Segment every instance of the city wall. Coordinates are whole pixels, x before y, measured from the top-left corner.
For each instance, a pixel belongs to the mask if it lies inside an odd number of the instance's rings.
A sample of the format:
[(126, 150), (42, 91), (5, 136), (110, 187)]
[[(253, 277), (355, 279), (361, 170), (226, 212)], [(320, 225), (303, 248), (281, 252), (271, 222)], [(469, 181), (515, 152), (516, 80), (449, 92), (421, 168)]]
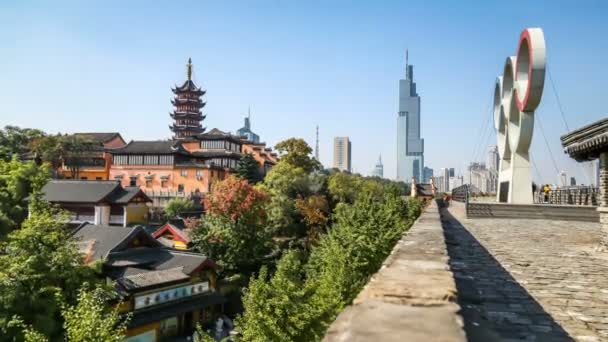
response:
[(466, 340), (461, 317), (458, 313), (460, 308), (456, 301), (457, 291), (453, 275), (448, 264), (449, 259), (437, 202), (432, 202), (415, 223), (402, 237), (380, 269), (371, 279), (351, 305), (342, 312), (331, 326), (324, 339), (325, 342), (347, 341), (351, 342), (368, 341), (433, 341), (458, 342)]

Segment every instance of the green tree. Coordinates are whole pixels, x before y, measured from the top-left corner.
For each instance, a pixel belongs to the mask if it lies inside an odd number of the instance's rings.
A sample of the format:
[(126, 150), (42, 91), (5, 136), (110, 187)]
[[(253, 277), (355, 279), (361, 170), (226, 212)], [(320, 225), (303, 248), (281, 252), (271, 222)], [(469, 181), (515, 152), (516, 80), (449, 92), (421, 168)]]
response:
[(0, 159), (7, 161), (11, 160), (14, 155), (19, 155), (28, 151), (28, 146), (32, 141), (45, 135), (42, 131), (37, 129), (21, 128), (14, 126), (5, 126), (4, 129), (0, 130)]
[(316, 170), (320, 170), (322, 167), (320, 163), (316, 159), (311, 156), (312, 150), (308, 144), (303, 139), (295, 138), (291, 138), (280, 142), (274, 147), (280, 154), (281, 160), (296, 167), (302, 168), (305, 172), (309, 173)]
[(267, 269), (262, 269), (258, 278), (252, 280), (243, 300), (245, 312), (237, 322), (237, 330), (243, 333), (242, 341), (318, 341), (322, 339), (327, 328), (343, 308), (351, 302), (388, 255), (398, 238), (409, 226), (415, 217), (408, 217), (408, 209), (406, 203), (398, 194), (388, 191), (379, 197), (374, 187), (363, 187), (363, 192), (352, 203), (339, 203), (333, 214), (333, 226), (327, 233), (323, 234), (318, 245), (313, 247), (307, 265), (303, 263), (289, 252), (280, 260), (275, 274), (270, 278)]
[(48, 167), (36, 165), (34, 162), (21, 162), (14, 157), (8, 161), (0, 160), (0, 240), (7, 234), (19, 227), (26, 218), (28, 214), (28, 195), (32, 201), (38, 194), (49, 178), (49, 172)]
[(294, 251), (288, 251), (278, 262), (275, 274), (270, 278), (267, 267), (262, 267), (258, 276), (250, 281), (250, 284), (243, 297), (244, 312), (243, 317), (237, 320), (237, 325), (244, 341), (260, 342), (271, 341), (281, 342), (298, 341), (311, 341), (318, 340), (320, 336), (314, 336), (310, 328), (312, 308), (309, 308), (309, 298), (312, 292), (305, 287), (305, 276), (300, 254)]
[(54, 176), (58, 176), (56, 173), (62, 163), (62, 157), (64, 153), (64, 142), (63, 137), (60, 133), (55, 135), (47, 135), (38, 137), (30, 142), (30, 150), (35, 155), (38, 160), (48, 164), (51, 168), (52, 172), (54, 172)]
[(260, 167), (259, 163), (255, 159), (251, 153), (246, 153), (241, 156), (239, 161), (235, 170), (236, 175), (242, 178), (247, 180), (251, 184), (255, 184), (261, 180)]
[(358, 195), (361, 191), (363, 180), (359, 177), (342, 172), (336, 172), (329, 176), (328, 181), (328, 190), (331, 197), (335, 202), (353, 203)]
[(10, 233), (0, 248), (3, 252), (0, 256), (0, 341), (10, 341), (23, 339), (22, 327), (28, 327), (54, 340), (61, 334), (63, 321), (60, 313), (62, 303), (72, 304), (76, 303), (78, 290), (84, 281), (93, 284), (98, 281), (98, 270), (85, 265), (82, 256), (71, 239), (69, 231), (60, 218), (56, 218), (56, 213), (47, 208), (35, 213), (24, 222), (21, 228)]
[(119, 342), (124, 340), (128, 321), (121, 318), (117, 309), (109, 306), (108, 301), (113, 298), (107, 290), (101, 288), (89, 289), (86, 285), (78, 290), (78, 300), (77, 304), (64, 306), (62, 313), (64, 321), (65, 336), (68, 342), (92, 342), (96, 341), (113, 342)]
[(193, 201), (187, 198), (174, 198), (167, 202), (164, 209), (166, 216), (171, 219), (175, 218), (180, 217), (185, 213), (191, 212), (197, 209)]
[(92, 154), (99, 153), (103, 150), (103, 146), (101, 146), (89, 137), (81, 135), (65, 135), (60, 138), (61, 158), (65, 165), (70, 171), (72, 179), (80, 179), (80, 170), (90, 162)]

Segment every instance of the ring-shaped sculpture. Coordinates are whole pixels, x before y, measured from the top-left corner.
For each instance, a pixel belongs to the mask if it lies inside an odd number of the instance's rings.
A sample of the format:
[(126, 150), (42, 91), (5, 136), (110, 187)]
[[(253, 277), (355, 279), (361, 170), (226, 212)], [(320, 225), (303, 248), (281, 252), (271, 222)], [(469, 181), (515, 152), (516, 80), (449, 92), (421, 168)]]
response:
[(495, 86), (494, 99), (494, 117), (498, 151), (500, 156), (499, 177), (497, 200), (502, 202), (528, 204), (533, 203), (529, 148), (531, 144), (534, 124), (534, 112), (541, 101), (544, 85), (546, 62), (546, 51), (543, 31), (539, 28), (527, 28), (521, 32), (516, 56), (511, 56), (506, 59), (502, 75), (497, 78)]

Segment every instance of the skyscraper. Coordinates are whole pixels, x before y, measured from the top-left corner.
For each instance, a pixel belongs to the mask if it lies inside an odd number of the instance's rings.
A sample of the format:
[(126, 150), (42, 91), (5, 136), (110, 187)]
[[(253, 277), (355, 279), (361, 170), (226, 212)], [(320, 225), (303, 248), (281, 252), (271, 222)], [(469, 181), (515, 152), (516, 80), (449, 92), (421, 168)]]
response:
[(431, 178), (434, 176), (434, 170), (425, 166), (423, 169), (423, 182), (425, 183), (429, 183)]
[(372, 172), (372, 176), (383, 178), (383, 166), (381, 158), (381, 156), (380, 154), (378, 161), (375, 166), (373, 171)]
[(334, 154), (333, 167), (338, 169), (342, 171), (346, 171), (351, 172), (351, 143), (348, 137), (334, 137)]
[(420, 136), (420, 98), (416, 90), (416, 84), (413, 80), (413, 66), (409, 65), (408, 54), (406, 50), (406, 68), (405, 79), (399, 79), (399, 97), (397, 127), (397, 180), (410, 183), (413, 176), (419, 181), (423, 180), (424, 158), (424, 141)]
[(494, 145), (489, 147), (487, 157), (487, 162), (486, 162), (488, 170), (493, 171), (498, 171), (499, 165), (499, 157), (498, 150), (497, 146)]

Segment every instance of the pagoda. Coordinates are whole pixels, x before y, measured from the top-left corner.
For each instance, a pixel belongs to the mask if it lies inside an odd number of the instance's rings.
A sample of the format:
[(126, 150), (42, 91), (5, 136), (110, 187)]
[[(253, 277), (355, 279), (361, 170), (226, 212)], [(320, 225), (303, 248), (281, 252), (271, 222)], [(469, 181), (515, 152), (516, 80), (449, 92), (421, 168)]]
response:
[(174, 121), (173, 125), (169, 126), (173, 134), (173, 139), (183, 139), (195, 136), (204, 132), (206, 128), (202, 127), (202, 122), (205, 118), (201, 110), (207, 102), (203, 102), (201, 97), (207, 92), (196, 86), (192, 80), (192, 65), (190, 57), (187, 66), (187, 79), (182, 86), (171, 88), (175, 96), (171, 101), (175, 108), (170, 114)]

